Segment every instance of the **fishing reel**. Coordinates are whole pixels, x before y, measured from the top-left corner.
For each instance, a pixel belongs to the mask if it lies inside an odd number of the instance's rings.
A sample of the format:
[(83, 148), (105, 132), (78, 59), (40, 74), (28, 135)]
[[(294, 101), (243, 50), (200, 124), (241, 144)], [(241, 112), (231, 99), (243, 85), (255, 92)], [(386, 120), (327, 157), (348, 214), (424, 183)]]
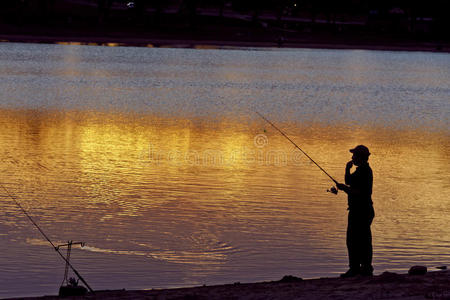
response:
[(326, 191), (332, 193), (336, 195), (338, 194), (338, 189), (334, 186), (331, 187), (331, 188)]

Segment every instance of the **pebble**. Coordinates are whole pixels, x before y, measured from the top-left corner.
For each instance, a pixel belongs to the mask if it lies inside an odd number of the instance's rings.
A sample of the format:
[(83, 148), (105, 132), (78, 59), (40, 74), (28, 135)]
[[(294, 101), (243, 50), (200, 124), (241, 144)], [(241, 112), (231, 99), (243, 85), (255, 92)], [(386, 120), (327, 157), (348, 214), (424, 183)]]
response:
[(427, 272), (427, 267), (423, 266), (414, 266), (410, 268), (408, 272), (409, 275), (425, 275)]

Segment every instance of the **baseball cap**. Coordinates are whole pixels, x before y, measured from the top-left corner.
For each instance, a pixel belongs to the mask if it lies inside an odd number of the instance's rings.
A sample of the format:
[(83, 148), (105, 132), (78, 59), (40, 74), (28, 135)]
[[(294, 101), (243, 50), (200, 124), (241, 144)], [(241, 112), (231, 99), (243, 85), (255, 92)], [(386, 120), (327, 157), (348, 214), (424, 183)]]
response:
[(365, 146), (363, 145), (359, 145), (354, 148), (349, 150), (350, 152), (355, 154), (364, 156), (368, 157), (370, 154), (369, 149)]

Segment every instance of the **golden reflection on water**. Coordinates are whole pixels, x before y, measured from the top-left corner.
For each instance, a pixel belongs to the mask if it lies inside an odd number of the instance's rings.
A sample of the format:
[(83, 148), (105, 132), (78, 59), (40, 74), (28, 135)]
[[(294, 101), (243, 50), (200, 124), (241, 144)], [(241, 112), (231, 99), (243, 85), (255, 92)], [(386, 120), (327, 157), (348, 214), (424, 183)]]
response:
[[(173, 263), (196, 264), (212, 272), (243, 257), (257, 264), (270, 263), (274, 253), (286, 258), (286, 263), (297, 263), (298, 251), (311, 260), (335, 255), (333, 269), (338, 264), (345, 268), (345, 228), (346, 202), (345, 195), (334, 196), (325, 192), (332, 182), (280, 135), (261, 120), (244, 122), (233, 120), (166, 119), (148, 115), (75, 111), (0, 110), (0, 125), (1, 180), (35, 215), (44, 214), (42, 220), (60, 241), (69, 233), (74, 234), (72, 222), (84, 228), (78, 235), (89, 243), (88, 251), (114, 255), (142, 256)], [(278, 125), (336, 179), (343, 181), (343, 169), (350, 156), (348, 150), (358, 144), (367, 144), (373, 154), (370, 160), (375, 176), (373, 197), (377, 214), (374, 226), (375, 266), (404, 269), (405, 257), (422, 257), (428, 250), (431, 255), (442, 255), (441, 246), (450, 245), (450, 228), (445, 224), (450, 207), (450, 138), (448, 132), (429, 132), (417, 130), (395, 130), (387, 128), (353, 128), (342, 125), (333, 127), (316, 124), (283, 123)], [(17, 213), (14, 207), (7, 205), (4, 198), (5, 210)], [(29, 244), (36, 245), (36, 241), (28, 237)], [(253, 254), (252, 258), (247, 257), (246, 250)]]

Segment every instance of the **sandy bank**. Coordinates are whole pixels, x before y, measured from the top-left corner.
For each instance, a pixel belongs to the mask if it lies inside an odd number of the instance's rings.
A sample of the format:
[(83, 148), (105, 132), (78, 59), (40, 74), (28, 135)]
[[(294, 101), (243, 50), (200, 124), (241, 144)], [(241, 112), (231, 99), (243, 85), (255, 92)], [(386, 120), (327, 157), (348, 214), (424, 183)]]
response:
[[(223, 285), (173, 289), (128, 291), (124, 290), (114, 291), (101, 291), (82, 297), (88, 299), (196, 299), (200, 300), (207, 299), (307, 299), (316, 300), (320, 299), (450, 299), (450, 270), (430, 272), (425, 275), (416, 275), (398, 274), (386, 272), (380, 275), (372, 277), (358, 277), (346, 279), (336, 278), (327, 278), (304, 280), (296, 282), (267, 282)], [(28, 298), (31, 299), (54, 299), (58, 297), (46, 296), (38, 298)]]

